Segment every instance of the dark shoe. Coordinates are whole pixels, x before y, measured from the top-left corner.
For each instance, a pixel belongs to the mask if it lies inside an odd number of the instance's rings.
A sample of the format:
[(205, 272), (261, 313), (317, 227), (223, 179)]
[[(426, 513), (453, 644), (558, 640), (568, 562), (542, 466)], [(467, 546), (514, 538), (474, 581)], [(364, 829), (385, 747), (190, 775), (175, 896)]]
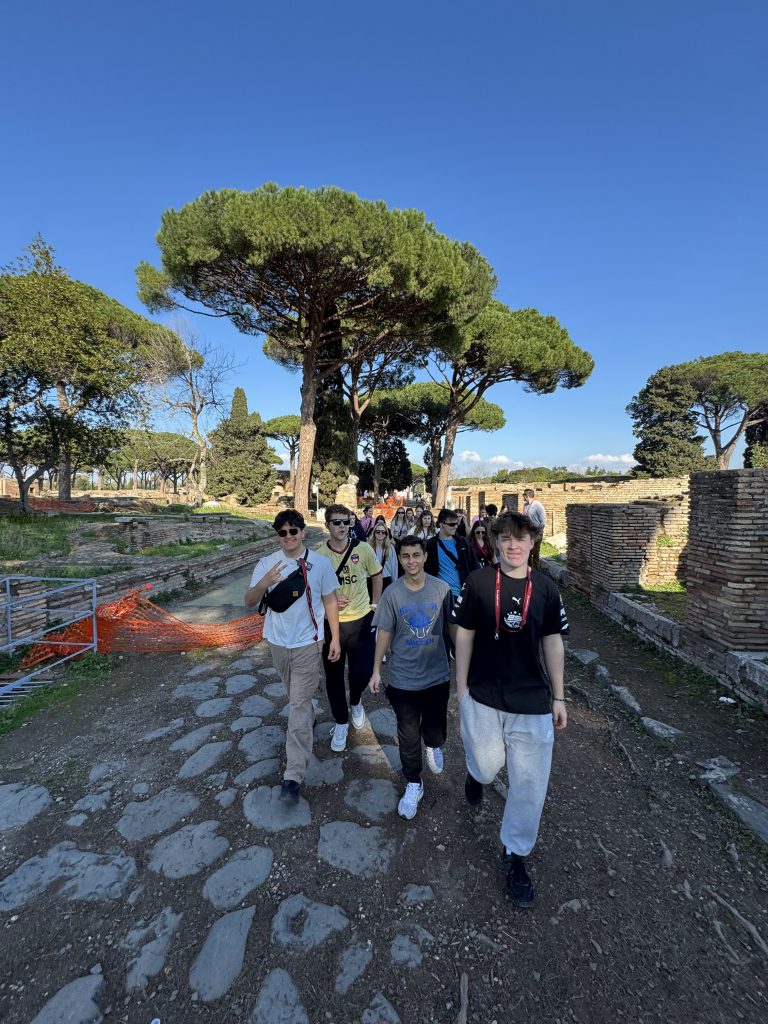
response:
[(506, 883), (507, 894), (514, 906), (524, 908), (531, 908), (535, 902), (535, 893), (534, 888), (526, 870), (524, 858), (514, 854), (510, 856), (505, 855), (505, 859), (509, 864)]
[(469, 806), (478, 806), (482, 803), (483, 797), (483, 785), (475, 779), (467, 772), (465, 783), (465, 797)]
[(294, 780), (285, 780), (282, 785), (280, 797), (287, 802), (298, 804), (300, 797), (300, 784)]

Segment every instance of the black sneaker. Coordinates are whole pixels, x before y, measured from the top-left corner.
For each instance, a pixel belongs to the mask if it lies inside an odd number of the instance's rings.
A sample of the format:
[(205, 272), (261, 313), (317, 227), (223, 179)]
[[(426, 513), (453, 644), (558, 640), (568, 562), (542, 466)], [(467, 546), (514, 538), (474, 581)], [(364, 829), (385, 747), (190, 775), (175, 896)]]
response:
[(506, 884), (507, 894), (513, 905), (522, 908), (531, 908), (535, 902), (535, 890), (526, 870), (524, 858), (514, 855), (505, 855), (505, 861), (509, 863)]
[(478, 806), (482, 803), (483, 797), (483, 788), (482, 784), (472, 777), (471, 774), (467, 773), (465, 783), (465, 798), (470, 806)]
[(300, 784), (294, 780), (285, 780), (282, 785), (280, 797), (287, 802), (291, 802), (298, 804), (300, 797)]

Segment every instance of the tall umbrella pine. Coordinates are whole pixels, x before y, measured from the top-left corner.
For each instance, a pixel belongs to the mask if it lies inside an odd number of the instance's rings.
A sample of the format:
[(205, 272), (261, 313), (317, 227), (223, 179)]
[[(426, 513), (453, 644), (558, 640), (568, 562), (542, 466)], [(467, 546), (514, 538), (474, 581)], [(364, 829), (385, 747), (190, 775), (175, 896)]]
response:
[(525, 390), (539, 394), (553, 393), (558, 386), (572, 389), (585, 383), (595, 364), (589, 353), (575, 345), (568, 333), (553, 316), (544, 316), (534, 309), (511, 310), (498, 300), (491, 300), (475, 318), (466, 322), (461, 331), (462, 343), (459, 353), (454, 349), (437, 351), (434, 358), (433, 377), (445, 391), (449, 404), (435, 494), (436, 505), (444, 505), (457, 433), (470, 418), (476, 406), (493, 385), (507, 381), (518, 381), (524, 385)]
[[(489, 301), (495, 281), (490, 266), (474, 249), (441, 236), (418, 210), (389, 210), (384, 203), (367, 201), (335, 188), (295, 189), (268, 184), (251, 192), (228, 190), (206, 193), (182, 209), (165, 212), (157, 239), (161, 251), (162, 270), (143, 262), (137, 270), (141, 300), (152, 310), (169, 309), (190, 302), (194, 311), (229, 318), (240, 331), (274, 340), (282, 353), (290, 353), (301, 368), (300, 432), (295, 495), (296, 507), (308, 511), (310, 477), (316, 438), (315, 407), (317, 394), (324, 381), (352, 362), (374, 354), (398, 339), (422, 338), (426, 347), (438, 344), (449, 352), (458, 341), (458, 329)], [(338, 331), (342, 334), (341, 355), (338, 351)]]

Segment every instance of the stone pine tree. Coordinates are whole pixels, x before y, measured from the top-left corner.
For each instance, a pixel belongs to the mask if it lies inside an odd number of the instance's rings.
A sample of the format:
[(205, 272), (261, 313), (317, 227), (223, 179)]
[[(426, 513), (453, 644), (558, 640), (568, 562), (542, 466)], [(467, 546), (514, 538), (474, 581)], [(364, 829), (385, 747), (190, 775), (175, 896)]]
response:
[(229, 417), (221, 422), (210, 434), (210, 462), (208, 474), (208, 491), (216, 498), (235, 494), (240, 504), (254, 505), (269, 500), (277, 478), (273, 465), (280, 460), (266, 442), (261, 418), (258, 413), (248, 413), (246, 393), (239, 386), (234, 393)]
[[(26, 510), (26, 495), (30, 484), (56, 465), (60, 498), (69, 499), (71, 492), (73, 446), (86, 444), (89, 430), (104, 438), (104, 431), (125, 426), (143, 405), (148, 351), (158, 338), (164, 339), (172, 357), (180, 342), (174, 332), (139, 315), (89, 285), (71, 278), (55, 261), (54, 250), (38, 236), (15, 264), (0, 271), (0, 436), (4, 457), (18, 479), (22, 508)], [(30, 476), (21, 472), (24, 431), (34, 429), (39, 460)]]
[[(230, 319), (241, 332), (264, 336), (284, 358), (286, 353), (301, 368), (301, 425), (295, 498), (298, 509), (307, 510), (316, 436), (315, 405), (326, 381), (351, 361), (391, 347), (402, 339), (421, 339), (425, 345), (458, 343), (458, 327), (477, 314), (489, 299), (495, 282), (491, 269), (472, 246), (442, 237), (418, 210), (389, 210), (383, 202), (369, 202), (333, 187), (311, 191), (268, 184), (249, 193), (233, 190), (208, 192), (181, 209), (165, 211), (157, 238), (162, 258), (161, 270), (144, 263), (138, 267), (139, 295), (151, 310), (182, 307)], [(341, 330), (342, 354), (329, 354), (329, 345)]]
[(457, 434), (487, 391), (494, 385), (509, 381), (520, 382), (526, 391), (542, 395), (554, 392), (558, 387), (572, 388), (584, 385), (594, 366), (592, 356), (576, 345), (555, 317), (543, 315), (534, 309), (511, 310), (498, 300), (491, 300), (475, 318), (467, 322), (462, 330), (462, 344), (459, 351), (435, 351), (433, 377), (437, 377), (448, 398), (449, 406), (439, 463), (433, 446), (433, 466), (439, 466), (435, 487), (433, 470), (433, 499), (437, 505), (444, 505)]
[(692, 387), (670, 367), (658, 371), (626, 408), (633, 421), (633, 434), (640, 439), (633, 452), (637, 464), (634, 470), (635, 476), (672, 477), (706, 470), (708, 465), (703, 446), (704, 437), (698, 433), (698, 423), (692, 408), (695, 397)]
[(768, 354), (732, 351), (666, 367), (650, 377), (646, 385), (628, 408), (636, 423), (635, 433), (644, 440), (646, 411), (658, 403), (666, 405), (666, 396), (672, 387), (678, 389), (677, 409), (670, 409), (667, 423), (694, 424), (709, 435), (714, 451), (717, 469), (727, 470), (737, 445), (747, 429), (758, 426), (766, 421), (768, 405)]

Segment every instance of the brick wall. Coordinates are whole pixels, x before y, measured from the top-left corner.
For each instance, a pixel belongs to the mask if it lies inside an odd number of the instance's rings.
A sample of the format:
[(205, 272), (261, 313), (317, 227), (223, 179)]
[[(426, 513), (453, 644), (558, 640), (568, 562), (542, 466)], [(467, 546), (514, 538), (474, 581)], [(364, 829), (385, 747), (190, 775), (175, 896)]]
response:
[(265, 532), (266, 525), (240, 518), (222, 520), (215, 517), (209, 520), (200, 515), (191, 515), (187, 518), (179, 517), (170, 518), (154, 517), (150, 519), (134, 518), (129, 522), (106, 524), (94, 530), (99, 539), (124, 545), (127, 550), (136, 550), (168, 543), (178, 543), (182, 541), (208, 541), (218, 539), (224, 540), (248, 537), (255, 533)]
[(466, 508), (468, 499), (470, 515), (477, 514), (480, 502), (480, 494), (484, 493), (486, 503), (494, 503), (501, 509), (505, 504), (511, 509), (521, 511), (524, 503), (523, 492), (530, 487), (535, 490), (537, 499), (541, 501), (547, 513), (545, 536), (567, 531), (567, 509), (573, 505), (612, 504), (624, 504), (640, 500), (662, 500), (683, 495), (688, 492), (689, 476), (671, 478), (647, 479), (630, 479), (620, 478), (593, 482), (535, 483), (517, 482), (513, 484), (490, 484), (450, 487), (454, 505)]
[(691, 518), (687, 576), (689, 595), (688, 604), (690, 629), (700, 638), (738, 650), (768, 651), (768, 469), (755, 469), (695, 474), (691, 477)]
[(570, 584), (583, 592), (595, 596), (601, 593), (626, 591), (636, 587), (667, 583), (684, 576), (688, 534), (689, 499), (685, 495), (665, 501), (638, 501), (627, 504), (572, 504), (567, 509), (568, 565)]

